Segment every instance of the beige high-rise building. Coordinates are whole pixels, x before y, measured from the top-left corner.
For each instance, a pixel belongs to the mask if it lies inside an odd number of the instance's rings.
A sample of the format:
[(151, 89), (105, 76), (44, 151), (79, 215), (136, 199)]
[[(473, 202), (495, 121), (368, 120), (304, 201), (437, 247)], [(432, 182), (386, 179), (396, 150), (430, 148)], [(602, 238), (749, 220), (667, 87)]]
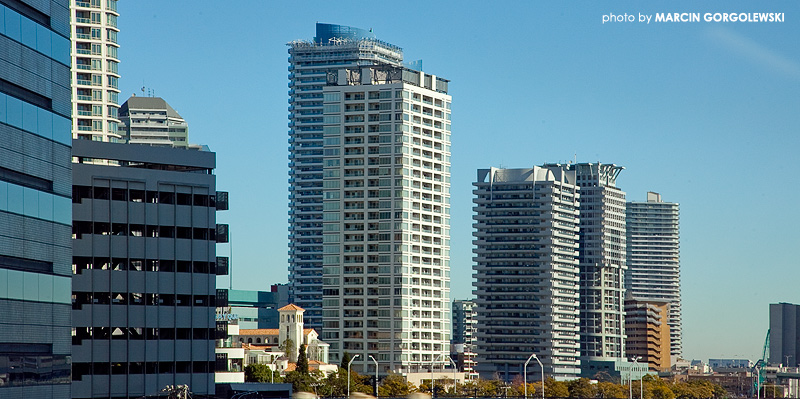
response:
[(122, 141), (122, 135), (118, 132), (119, 118), (119, 64), (118, 53), (117, 0), (72, 0), (70, 3), (72, 43), (71, 55), (72, 59), (73, 131), (73, 138), (98, 141), (117, 142)]

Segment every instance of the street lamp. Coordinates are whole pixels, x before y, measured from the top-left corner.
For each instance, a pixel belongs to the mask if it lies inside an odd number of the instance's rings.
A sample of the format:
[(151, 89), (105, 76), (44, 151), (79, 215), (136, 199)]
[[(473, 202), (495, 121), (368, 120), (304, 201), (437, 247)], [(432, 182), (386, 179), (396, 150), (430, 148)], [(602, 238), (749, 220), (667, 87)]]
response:
[(375, 364), (375, 395), (376, 399), (378, 398), (378, 363), (372, 355), (369, 355), (369, 357)]
[(455, 362), (450, 355), (449, 357), (448, 355), (448, 360), (452, 363), (453, 367), (453, 381), (454, 387), (453, 392), (454, 396), (457, 396), (457, 382), (456, 378), (457, 366)]
[[(643, 373), (640, 372), (640, 398), (638, 399), (643, 399), (643, 386), (642, 382), (643, 378)], [(638, 360), (642, 359), (642, 357), (640, 356), (636, 356), (631, 358), (634, 364), (634, 369), (638, 369)], [(630, 382), (631, 380), (630, 387), (632, 393), (632, 372), (630, 376)]]
[(349, 399), (350, 395), (350, 367), (352, 362), (358, 357), (359, 357), (359, 354), (355, 354), (350, 360), (348, 363), (347, 368), (347, 377), (348, 375), (347, 382), (347, 396)]
[(543, 366), (541, 362), (535, 353), (530, 355), (524, 365), (524, 395), (526, 399), (527, 399), (527, 366), (531, 359), (535, 359), (539, 363), (541, 370), (542, 396), (542, 399), (546, 398), (545, 397), (544, 388), (545, 379), (544, 381), (544, 371)]
[(440, 361), (438, 360), (444, 355), (440, 354), (439, 354), (436, 359), (432, 362), (431, 369), (431, 397), (435, 397), (434, 367), (436, 362)]
[(271, 384), (274, 383), (274, 372), (275, 372), (274, 368), (275, 362), (278, 358), (274, 356), (273, 357), (271, 362), (271, 366), (273, 367), (270, 368), (271, 376)]

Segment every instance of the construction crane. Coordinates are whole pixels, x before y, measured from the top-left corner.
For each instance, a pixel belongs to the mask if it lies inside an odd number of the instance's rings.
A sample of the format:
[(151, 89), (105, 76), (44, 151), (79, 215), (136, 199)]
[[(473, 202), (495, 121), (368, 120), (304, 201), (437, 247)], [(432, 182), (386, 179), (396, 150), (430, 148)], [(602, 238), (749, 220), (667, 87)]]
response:
[(762, 373), (761, 370), (767, 366), (767, 361), (769, 356), (770, 336), (770, 331), (768, 328), (761, 358), (756, 361), (751, 371), (756, 374), (755, 375), (753, 387), (753, 390), (756, 396), (760, 398), (760, 387), (763, 386), (766, 377), (766, 373)]

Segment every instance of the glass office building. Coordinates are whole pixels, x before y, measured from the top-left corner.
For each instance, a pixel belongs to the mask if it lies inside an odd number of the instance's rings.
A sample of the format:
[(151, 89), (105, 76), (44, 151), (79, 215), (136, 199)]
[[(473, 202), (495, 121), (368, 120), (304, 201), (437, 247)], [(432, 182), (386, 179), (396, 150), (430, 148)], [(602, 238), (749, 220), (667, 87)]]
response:
[(70, 38), (69, 5), (67, 1), (10, 1), (0, 0), (0, 130), (0, 309), (0, 398), (70, 398), (70, 367), (71, 218)]

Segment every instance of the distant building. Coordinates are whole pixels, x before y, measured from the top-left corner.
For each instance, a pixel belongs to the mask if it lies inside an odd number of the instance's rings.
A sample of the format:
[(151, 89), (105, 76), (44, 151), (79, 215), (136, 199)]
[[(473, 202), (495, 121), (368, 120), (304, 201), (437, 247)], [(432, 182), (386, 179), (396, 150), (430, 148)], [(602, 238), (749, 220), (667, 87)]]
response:
[(639, 361), (648, 363), (651, 371), (668, 371), (670, 367), (670, 329), (667, 323), (669, 304), (665, 302), (645, 301), (633, 299), (626, 299), (625, 304), (626, 353), (628, 357), (640, 357)]
[(460, 371), (464, 372), (468, 379), (474, 379), (479, 376), (475, 370), (476, 363), (475, 360), (476, 355), (475, 351), (476, 339), (476, 329), (477, 321), (474, 301), (466, 300), (454, 300), (452, 305), (453, 333), (451, 340), (451, 356), (455, 361)]
[(285, 284), (273, 284), (270, 291), (227, 290), (227, 299), (231, 314), (235, 315), (240, 329), (256, 329), (273, 328), (277, 329), (279, 325), (279, 314), (278, 309), (288, 304), (288, 286)]
[[(575, 172), (559, 165), (518, 169), (480, 169), (474, 187), (474, 267), (475, 272), (474, 289), (477, 318), (477, 370), (483, 378), (499, 377), (510, 382), (525, 371), (524, 364), (533, 353), (537, 354), (544, 367), (546, 375), (563, 380), (576, 378), (580, 372), (579, 351), (579, 333), (578, 212), (580, 195)], [(537, 364), (528, 368), (528, 381), (540, 379)]]
[(118, 129), (119, 122), (119, 79), (118, 36), (119, 32), (118, 21), (117, 0), (93, 0), (89, 1), (73, 0), (68, 2), (72, 29), (72, 77), (71, 82), (73, 93), (73, 138), (109, 142), (122, 142), (122, 136)]
[(785, 303), (769, 304), (769, 327), (770, 335), (768, 364), (775, 366), (782, 365), (790, 367), (796, 367), (799, 361), (798, 356), (800, 356), (800, 305)]
[(669, 314), (667, 320), (670, 338), (670, 354), (676, 357), (682, 355), (682, 331), (680, 277), (680, 258), (679, 204), (662, 201), (660, 193), (648, 192), (646, 202), (628, 202), (626, 212), (627, 236), (627, 264), (628, 270), (625, 275), (625, 284), (627, 293), (637, 300), (665, 302), (669, 303)]
[(734, 369), (743, 368), (748, 369), (752, 367), (752, 362), (748, 359), (709, 359), (708, 364), (715, 372), (718, 369)]
[(188, 147), (188, 124), (165, 100), (159, 97), (143, 97), (131, 96), (122, 106), (119, 111), (120, 127), (120, 133), (125, 141), (131, 144), (141, 144), (155, 146), (180, 147), (184, 148)]
[(216, 242), (227, 242), (226, 225), (216, 224), (216, 210), (227, 208), (227, 204), (218, 202), (214, 176), (215, 154), (209, 152), (73, 140), (72, 230), (73, 234), (72, 323), (72, 398), (138, 397), (157, 393), (167, 385), (188, 385), (195, 395), (214, 394), (215, 361)]

